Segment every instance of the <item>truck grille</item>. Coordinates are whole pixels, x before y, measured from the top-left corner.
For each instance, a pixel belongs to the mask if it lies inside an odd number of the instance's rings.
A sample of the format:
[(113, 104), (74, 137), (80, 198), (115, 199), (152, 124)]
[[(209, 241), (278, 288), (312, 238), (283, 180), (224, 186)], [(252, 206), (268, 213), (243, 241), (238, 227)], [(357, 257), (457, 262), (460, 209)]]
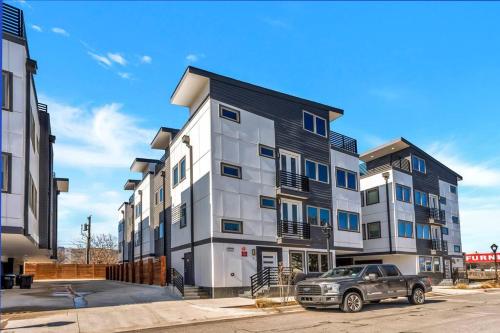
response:
[(321, 287), (318, 285), (298, 285), (297, 288), (297, 295), (321, 295)]

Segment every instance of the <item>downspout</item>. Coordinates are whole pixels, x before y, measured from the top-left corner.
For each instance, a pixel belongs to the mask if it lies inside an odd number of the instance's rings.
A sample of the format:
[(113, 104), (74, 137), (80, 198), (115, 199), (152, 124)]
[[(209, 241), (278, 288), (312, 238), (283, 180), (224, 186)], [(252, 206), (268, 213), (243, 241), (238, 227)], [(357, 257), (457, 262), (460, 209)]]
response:
[[(131, 251), (132, 263), (136, 262), (135, 261), (135, 205), (133, 204), (131, 204), (132, 214), (132, 223), (131, 244)], [(130, 261), (130, 258), (129, 259)]]
[(389, 253), (391, 254), (393, 253), (392, 240), (392, 232), (390, 214), (389, 193), (389, 189), (388, 180), (390, 175), (389, 172), (384, 172), (382, 175), (385, 180), (386, 198), (386, 208), (388, 224), (389, 244)]
[[(166, 176), (165, 171), (161, 171), (162, 182), (163, 196), (162, 204), (163, 214), (163, 224), (164, 228), (163, 233), (163, 255), (167, 258), (167, 238), (166, 213), (166, 197), (165, 192), (166, 180)], [(168, 283), (169, 270), (167, 268), (166, 273), (166, 282)], [(168, 262), (167, 265), (168, 267)]]
[(192, 275), (193, 285), (196, 285), (195, 280), (195, 266), (194, 243), (194, 210), (193, 187), (193, 158), (192, 147), (190, 144), (190, 138), (188, 135), (184, 135), (182, 138), (183, 143), (188, 147), (189, 151), (190, 175), (190, 218), (191, 226), (190, 230), (191, 242), (192, 269)]
[(140, 237), (140, 258), (142, 262), (143, 256), (143, 228), (142, 221), (143, 223), (142, 212), (142, 202), (143, 204), (142, 195), (142, 190), (139, 190), (138, 193), (140, 197), (140, 220), (139, 224), (140, 230), (139, 229)]
[(125, 211), (123, 210), (121, 210), (122, 216), (122, 242), (123, 240), (122, 249), (122, 263), (125, 263), (125, 227), (126, 226), (125, 219)]

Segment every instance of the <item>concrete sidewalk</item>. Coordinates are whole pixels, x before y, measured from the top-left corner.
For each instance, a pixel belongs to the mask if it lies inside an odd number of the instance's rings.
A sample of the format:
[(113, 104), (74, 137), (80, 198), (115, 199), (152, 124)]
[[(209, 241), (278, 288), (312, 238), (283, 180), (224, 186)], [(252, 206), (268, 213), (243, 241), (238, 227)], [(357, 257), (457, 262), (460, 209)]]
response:
[[(53, 332), (90, 333), (130, 331), (147, 328), (164, 327), (210, 321), (269, 315), (279, 312), (273, 309), (261, 309), (253, 308), (255, 301), (247, 298), (229, 298), (225, 299), (208, 299), (172, 301), (93, 308), (88, 308), (20, 314), (14, 314), (6, 318), (2, 318), (2, 328), (7, 332)], [(299, 306), (287, 308), (299, 311)]]
[(474, 288), (462, 289), (454, 288), (447, 286), (433, 286), (432, 289), (431, 295), (434, 296), (444, 296), (465, 295), (474, 294), (488, 292), (500, 292), (500, 288), (495, 288), (483, 289), (479, 287)]

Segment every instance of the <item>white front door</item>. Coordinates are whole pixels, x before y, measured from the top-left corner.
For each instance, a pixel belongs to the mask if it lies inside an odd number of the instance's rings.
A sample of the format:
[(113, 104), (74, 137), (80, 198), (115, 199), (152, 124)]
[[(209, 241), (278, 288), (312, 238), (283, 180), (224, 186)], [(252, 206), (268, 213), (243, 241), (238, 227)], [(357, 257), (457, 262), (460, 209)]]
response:
[(438, 196), (433, 194), (429, 194), (429, 207), (432, 208), (439, 208), (439, 201)]
[(281, 206), (282, 236), (287, 237), (300, 237), (301, 235), (302, 229), (300, 225), (298, 225), (302, 223), (302, 203), (299, 201), (294, 201), (286, 199), (282, 199)]
[(295, 174), (300, 174), (300, 155), (295, 153), (289, 152), (284, 150), (280, 150), (280, 170)]
[(262, 257), (262, 269), (266, 268), (267, 267), (277, 267), (278, 265), (278, 256), (277, 252), (263, 251), (261, 255)]

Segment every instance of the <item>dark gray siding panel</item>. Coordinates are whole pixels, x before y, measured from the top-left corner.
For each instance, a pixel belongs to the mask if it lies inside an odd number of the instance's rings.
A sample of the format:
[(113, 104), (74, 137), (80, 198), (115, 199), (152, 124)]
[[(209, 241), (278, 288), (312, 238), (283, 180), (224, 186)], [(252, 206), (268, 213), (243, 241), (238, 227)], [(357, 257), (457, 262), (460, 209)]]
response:
[(50, 248), (51, 244), (50, 243), (50, 197), (51, 183), (50, 181), (51, 177), (50, 144), (49, 140), (50, 130), (50, 120), (47, 112), (38, 112), (40, 128), (38, 135), (39, 145), (36, 149), (39, 149), (39, 184), (38, 188), (39, 198), (39, 214), (38, 218), (39, 228), (38, 232), (39, 236), (39, 247), (45, 249)]

